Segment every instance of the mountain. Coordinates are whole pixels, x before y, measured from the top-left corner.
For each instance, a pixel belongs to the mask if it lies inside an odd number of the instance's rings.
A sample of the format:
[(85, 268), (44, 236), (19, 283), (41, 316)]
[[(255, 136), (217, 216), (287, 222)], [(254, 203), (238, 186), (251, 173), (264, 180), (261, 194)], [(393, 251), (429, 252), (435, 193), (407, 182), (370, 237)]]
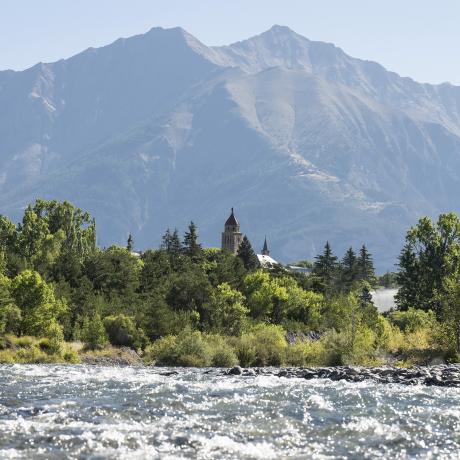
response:
[(180, 28), (168, 29), (154, 28), (145, 34), (119, 40), (102, 48), (87, 50), (71, 58), (48, 64), (41, 63), (23, 72), (0, 71), (0, 213), (18, 220), (25, 205), (38, 197), (69, 199), (96, 217), (100, 245), (123, 244), (131, 231), (138, 248), (156, 246), (167, 226), (184, 229), (191, 219), (197, 224), (204, 245), (219, 246), (222, 227), (232, 206), (256, 250), (261, 246), (266, 233), (273, 257), (284, 262), (314, 257), (328, 239), (339, 256), (350, 245), (368, 244), (380, 270), (393, 269), (407, 228), (422, 215), (433, 215), (445, 211), (460, 211), (460, 86), (421, 84), (388, 71), (376, 63), (352, 58), (332, 44), (310, 41), (286, 27), (275, 26), (263, 34), (225, 47), (208, 47)]

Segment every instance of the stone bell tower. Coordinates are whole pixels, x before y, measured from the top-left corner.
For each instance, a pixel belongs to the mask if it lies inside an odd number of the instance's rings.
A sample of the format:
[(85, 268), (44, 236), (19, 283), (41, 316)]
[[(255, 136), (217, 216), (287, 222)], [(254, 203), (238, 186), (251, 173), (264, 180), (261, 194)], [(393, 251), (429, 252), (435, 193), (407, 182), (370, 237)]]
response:
[(235, 217), (233, 208), (231, 208), (231, 214), (225, 223), (224, 231), (222, 234), (222, 242), (221, 246), (222, 250), (226, 250), (236, 254), (241, 243), (243, 239), (243, 235), (240, 231), (240, 225)]

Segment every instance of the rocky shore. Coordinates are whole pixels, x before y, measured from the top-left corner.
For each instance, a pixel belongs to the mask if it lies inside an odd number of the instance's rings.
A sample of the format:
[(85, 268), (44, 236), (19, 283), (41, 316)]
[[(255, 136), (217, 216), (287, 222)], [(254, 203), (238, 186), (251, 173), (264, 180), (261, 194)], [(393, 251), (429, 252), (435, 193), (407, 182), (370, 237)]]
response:
[(365, 367), (351, 366), (324, 367), (312, 368), (253, 368), (245, 369), (238, 367), (231, 368), (224, 373), (225, 375), (240, 376), (273, 375), (286, 378), (301, 378), (309, 380), (314, 379), (329, 379), (335, 381), (344, 380), (350, 382), (361, 382), (365, 380), (370, 380), (381, 383), (397, 383), (407, 385), (418, 385), (456, 387), (460, 387), (460, 364), (449, 365), (444, 364), (429, 366), (415, 366), (408, 368), (398, 368), (389, 366), (373, 367), (369, 368)]

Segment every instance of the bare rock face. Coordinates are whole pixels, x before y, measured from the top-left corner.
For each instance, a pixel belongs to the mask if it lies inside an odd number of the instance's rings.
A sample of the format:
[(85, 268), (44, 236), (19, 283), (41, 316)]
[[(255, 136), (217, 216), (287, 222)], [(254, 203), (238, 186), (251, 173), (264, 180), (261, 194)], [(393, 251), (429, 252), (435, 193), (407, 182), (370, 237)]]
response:
[(122, 243), (131, 231), (139, 247), (156, 246), (167, 225), (182, 228), (192, 219), (198, 224), (204, 245), (218, 246), (221, 228), (230, 207), (235, 205), (242, 228), (256, 246), (268, 234), (273, 257), (283, 262), (314, 257), (328, 238), (337, 253), (366, 242), (376, 259), (378, 270), (392, 269), (407, 227), (421, 215), (433, 215), (446, 210), (460, 211), (457, 197), (460, 190), (460, 87), (422, 84), (388, 71), (376, 63), (354, 59), (332, 44), (310, 41), (285, 27), (276, 26), (261, 35), (224, 47), (207, 47), (182, 29), (154, 29), (143, 35), (119, 40), (103, 48), (87, 50), (71, 58), (48, 64), (39, 64), (23, 72), (0, 71), (0, 213), (17, 220), (25, 204), (38, 197), (68, 199), (91, 212), (97, 219), (100, 244)]

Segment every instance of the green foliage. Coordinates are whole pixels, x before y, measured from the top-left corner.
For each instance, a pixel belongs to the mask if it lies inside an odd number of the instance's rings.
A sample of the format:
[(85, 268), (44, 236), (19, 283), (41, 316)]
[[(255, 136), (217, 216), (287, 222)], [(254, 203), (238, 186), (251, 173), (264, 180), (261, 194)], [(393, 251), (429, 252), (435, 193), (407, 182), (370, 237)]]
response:
[[(310, 274), (291, 273), (280, 266), (268, 270), (261, 268), (246, 236), (236, 256), (220, 249), (203, 249), (199, 243), (197, 226), (191, 222), (183, 238), (168, 229), (158, 250), (148, 250), (139, 258), (131, 253), (134, 243), (130, 234), (126, 248), (114, 246), (104, 249), (97, 249), (94, 219), (68, 202), (38, 200), (25, 210), (21, 223), (16, 226), (0, 215), (0, 362), (79, 362), (78, 352), (63, 341), (73, 338), (86, 344), (84, 353), (99, 356), (121, 352), (106, 344), (142, 349), (151, 341), (145, 352), (147, 360), (158, 364), (191, 366), (276, 365), (373, 364), (386, 355), (405, 363), (428, 360), (435, 352), (446, 358), (460, 352), (460, 220), (453, 214), (442, 214), (435, 225), (425, 217), (409, 231), (399, 261), (401, 270), (397, 275), (386, 273), (378, 282), (387, 287), (401, 286), (398, 296), (399, 311), (388, 313), (385, 318), (377, 312), (370, 293), (377, 283), (371, 255), (364, 244), (357, 255), (350, 247), (339, 263), (328, 242), (313, 264), (306, 262), (301, 265), (313, 268)], [(284, 330), (308, 332), (313, 330), (325, 333), (318, 342), (298, 342), (287, 346)]]
[(240, 335), (245, 325), (248, 309), (244, 307), (244, 296), (238, 291), (231, 288), (229, 284), (223, 283), (218, 286), (212, 294), (209, 305), (208, 320), (209, 329), (216, 332), (227, 335)]
[(201, 246), (198, 241), (197, 227), (192, 221), (189, 226), (187, 231), (184, 236), (183, 247), (183, 251), (185, 255), (189, 257), (192, 261), (197, 262), (201, 261), (203, 255)]
[(453, 213), (441, 214), (435, 224), (427, 217), (420, 219), (418, 223), (407, 232), (405, 245), (399, 257), (399, 265), (400, 269), (397, 280), (400, 287), (397, 296), (397, 302), (400, 309), (405, 310), (411, 307), (439, 311), (438, 295), (442, 292), (444, 280), (457, 271), (459, 267), (460, 243), (460, 219)]
[(435, 314), (431, 311), (426, 311), (410, 308), (406, 311), (393, 311), (389, 312), (388, 317), (389, 321), (393, 324), (399, 327), (402, 331), (407, 332), (414, 332), (419, 329), (426, 328), (430, 328), (434, 327), (436, 320)]
[(19, 330), (21, 334), (27, 334), (39, 336), (46, 336), (49, 328), (65, 314), (67, 310), (67, 306), (65, 301), (56, 299), (52, 287), (44, 281), (37, 272), (26, 270), (15, 277), (11, 282), (10, 293), (15, 305), (21, 310), (21, 320), (19, 326)]
[(108, 339), (104, 324), (99, 314), (95, 313), (92, 317), (85, 316), (82, 321), (81, 331), (76, 338), (80, 339), (86, 344), (87, 348), (94, 350), (102, 347), (108, 343)]
[[(259, 324), (250, 332), (243, 334), (241, 340), (245, 345), (247, 357), (249, 357), (251, 348), (255, 351), (253, 362), (245, 363), (245, 365), (267, 366), (278, 366), (283, 363), (285, 351), (287, 344), (285, 338), (285, 332), (280, 326), (272, 325)], [(237, 354), (240, 358), (240, 349)]]
[(255, 253), (249, 240), (245, 235), (238, 249), (237, 255), (241, 259), (246, 270), (256, 270), (260, 265), (256, 254)]
[(120, 313), (119, 315), (106, 317), (103, 322), (109, 340), (112, 345), (123, 346), (134, 348), (145, 348), (148, 341), (142, 329), (136, 327), (132, 317), (126, 316)]
[(322, 293), (329, 295), (331, 294), (334, 288), (334, 282), (337, 277), (339, 268), (338, 259), (332, 252), (329, 242), (326, 242), (323, 253), (317, 256), (316, 256), (312, 272), (315, 279), (315, 285), (317, 290)]

